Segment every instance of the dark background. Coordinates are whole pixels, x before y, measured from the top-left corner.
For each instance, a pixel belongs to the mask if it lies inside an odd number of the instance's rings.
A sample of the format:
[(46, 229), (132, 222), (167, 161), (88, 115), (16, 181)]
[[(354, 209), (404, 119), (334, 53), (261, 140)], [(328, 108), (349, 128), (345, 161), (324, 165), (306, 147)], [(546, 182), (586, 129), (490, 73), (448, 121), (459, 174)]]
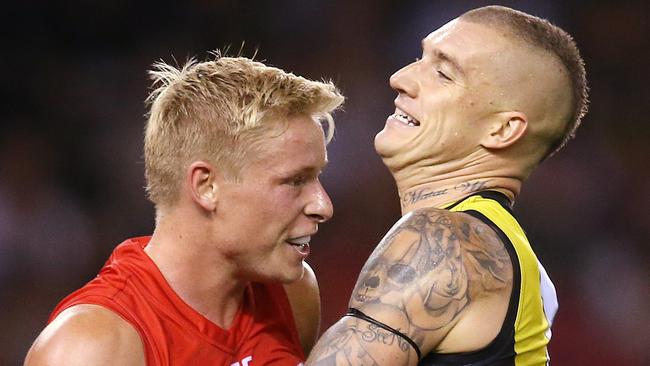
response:
[[(149, 81), (145, 72), (156, 59), (184, 61), (188, 56), (206, 57), (208, 51), (230, 45), (236, 51), (242, 43), (248, 56), (258, 47), (258, 59), (311, 78), (332, 78), (348, 98), (344, 112), (335, 115), (338, 131), (330, 149), (330, 164), (322, 179), (335, 205), (336, 214), (313, 241), (310, 261), (321, 283), (325, 328), (343, 313), (356, 276), (368, 254), (400, 214), (393, 181), (374, 152), (373, 139), (393, 109), (394, 92), (387, 85), (388, 76), (420, 55), (420, 39), (464, 10), (489, 3), (478, 1), (357, 1), (336, 0), (250, 1), (26, 1), (3, 4), (0, 17), (1, 30), (0, 217), (0, 365), (20, 365), (28, 348), (43, 326), (50, 311), (62, 297), (94, 276), (115, 245), (127, 237), (151, 234), (154, 221), (152, 205), (145, 200), (141, 143)], [(554, 365), (641, 365), (650, 360), (648, 325), (650, 319), (649, 220), (648, 206), (650, 202), (648, 92), (649, 41), (648, 13), (638, 2), (556, 1), (499, 2), (550, 19), (573, 34), (586, 60), (591, 89), (591, 109), (576, 139), (561, 154), (544, 164), (526, 184), (515, 209), (559, 293), (560, 307), (550, 348)]]

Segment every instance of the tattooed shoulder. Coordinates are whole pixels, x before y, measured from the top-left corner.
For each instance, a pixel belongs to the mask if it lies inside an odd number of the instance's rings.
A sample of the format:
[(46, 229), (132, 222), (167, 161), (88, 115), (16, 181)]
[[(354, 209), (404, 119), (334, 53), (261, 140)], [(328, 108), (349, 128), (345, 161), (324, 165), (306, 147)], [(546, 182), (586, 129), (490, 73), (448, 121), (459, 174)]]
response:
[(352, 295), (350, 306), (367, 309), (391, 307), (394, 311), (404, 313), (409, 322), (407, 332), (416, 342), (428, 332), (444, 331), (457, 322), (460, 314), (472, 301), (508, 287), (512, 281), (512, 264), (503, 243), (492, 229), (479, 220), (463, 213), (424, 207), (405, 215), (387, 234), (377, 247), (364, 266)]

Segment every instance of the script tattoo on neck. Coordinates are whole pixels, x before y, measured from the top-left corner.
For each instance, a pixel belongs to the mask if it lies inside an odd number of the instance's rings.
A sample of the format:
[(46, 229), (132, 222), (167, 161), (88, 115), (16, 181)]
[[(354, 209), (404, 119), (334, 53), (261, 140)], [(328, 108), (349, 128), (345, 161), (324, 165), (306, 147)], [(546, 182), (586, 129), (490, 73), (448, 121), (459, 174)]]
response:
[(479, 181), (464, 182), (456, 185), (451, 188), (446, 188), (438, 190), (434, 190), (427, 188), (419, 189), (407, 192), (401, 199), (403, 205), (408, 205), (413, 204), (420, 201), (434, 197), (447, 195), (451, 192), (472, 193), (480, 191), (489, 188), (488, 185), (489, 180), (477, 180)]

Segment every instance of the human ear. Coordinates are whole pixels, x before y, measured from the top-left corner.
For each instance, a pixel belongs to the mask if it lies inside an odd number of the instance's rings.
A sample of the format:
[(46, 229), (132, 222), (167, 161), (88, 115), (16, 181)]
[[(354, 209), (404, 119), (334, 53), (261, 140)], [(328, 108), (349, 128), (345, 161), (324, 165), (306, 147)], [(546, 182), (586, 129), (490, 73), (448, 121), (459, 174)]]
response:
[(490, 149), (502, 149), (510, 146), (522, 138), (525, 134), (528, 127), (527, 118), (525, 114), (520, 112), (504, 112), (499, 114), (490, 127), (488, 135), (481, 140), (481, 145)]
[(199, 205), (204, 209), (211, 212), (215, 211), (217, 206), (218, 192), (218, 187), (215, 168), (211, 164), (201, 161), (196, 161), (191, 164), (188, 170), (189, 178), (189, 187), (193, 201)]

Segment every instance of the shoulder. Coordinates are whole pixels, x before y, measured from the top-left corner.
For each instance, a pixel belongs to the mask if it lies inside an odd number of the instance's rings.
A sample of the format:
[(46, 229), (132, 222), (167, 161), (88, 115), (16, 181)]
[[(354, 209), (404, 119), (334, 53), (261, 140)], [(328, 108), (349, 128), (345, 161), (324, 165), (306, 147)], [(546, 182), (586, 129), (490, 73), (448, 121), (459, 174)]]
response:
[[(492, 277), (503, 280), (507, 280), (507, 273), (511, 263), (505, 245), (494, 230), (485, 223), (478, 219), (465, 213), (432, 208), (423, 208), (407, 214), (395, 224), (382, 240), (369, 259), (369, 261), (380, 261), (381, 257), (396, 259), (390, 265), (409, 263), (419, 276), (430, 274), (432, 270), (454, 264), (463, 264), (463, 268), (453, 268), (458, 271), (465, 269), (478, 270), (477, 266), (487, 266), (493, 270)], [(466, 274), (472, 278), (476, 271), (471, 271)]]
[(43, 330), (34, 343), (28, 353), (25, 362), (26, 366), (47, 365), (112, 365), (116, 364), (125, 365), (145, 365), (144, 351), (141, 339), (135, 328), (115, 313), (98, 305), (76, 305), (62, 312)]
[(419, 344), (437, 345), (461, 319), (468, 308), (475, 308), (484, 298), (494, 296), (507, 299), (512, 281), (512, 265), (504, 244), (493, 230), (481, 221), (467, 214), (431, 208), (424, 208), (409, 213), (397, 222), (382, 240), (364, 266), (352, 295), (350, 305), (363, 310), (373, 316), (395, 322), (393, 327), (405, 330)]
[[(410, 264), (409, 268), (416, 270), (413, 274), (421, 276), (442, 265), (458, 262), (474, 267), (481, 264), (492, 266), (496, 266), (494, 276), (500, 278), (499, 273), (511, 266), (508, 254), (504, 244), (495, 231), (482, 221), (463, 212), (452, 212), (445, 210), (433, 208), (423, 208), (409, 213), (402, 217), (390, 230), (381, 241), (370, 257), (367, 263), (398, 265)], [(467, 259), (477, 259), (482, 263), (477, 263), (473, 260), (468, 262)], [(381, 259), (395, 259), (384, 263)], [(401, 280), (406, 281), (412, 277), (408, 277)]]
[(306, 356), (313, 346), (318, 336), (320, 325), (320, 316), (321, 314), (319, 289), (314, 270), (304, 261), (304, 273), (301, 279), (293, 283), (284, 285), (292, 310), (293, 315), (303, 348)]

